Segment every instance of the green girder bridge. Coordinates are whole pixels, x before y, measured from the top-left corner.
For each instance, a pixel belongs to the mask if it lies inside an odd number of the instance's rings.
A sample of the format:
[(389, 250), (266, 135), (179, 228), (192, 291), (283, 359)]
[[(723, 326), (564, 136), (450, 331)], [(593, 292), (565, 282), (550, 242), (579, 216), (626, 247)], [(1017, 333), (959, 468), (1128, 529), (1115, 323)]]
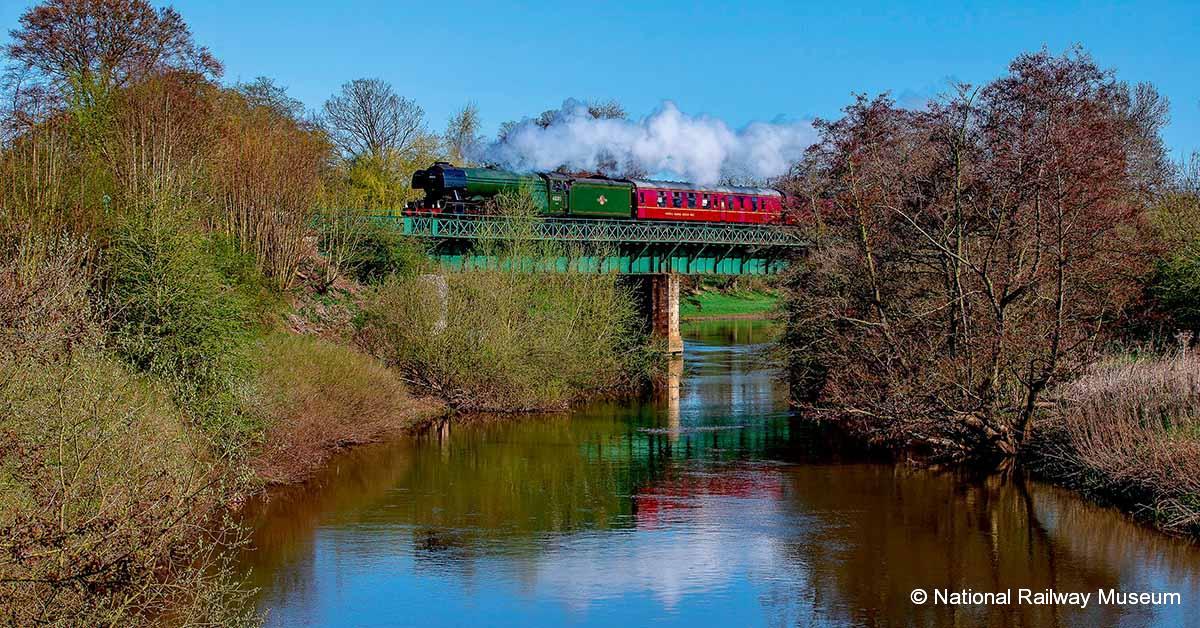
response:
[[(729, 225), (593, 219), (548, 218), (472, 217), (437, 215), (374, 215), (374, 219), (396, 225), (407, 235), (430, 240), (430, 255), (446, 267), (463, 270), (494, 268), (499, 264), (526, 264), (530, 272), (615, 272), (630, 276), (650, 329), (665, 340), (669, 353), (682, 353), (683, 344), (679, 329), (680, 275), (771, 275), (783, 271), (791, 259), (803, 251), (809, 244), (789, 227), (759, 225)], [(551, 255), (533, 259), (502, 262), (489, 252), (488, 244), (515, 240), (552, 242), (558, 244)]]
[(430, 254), (444, 265), (457, 269), (490, 267), (497, 263), (481, 243), (520, 239), (557, 242), (564, 245), (562, 254), (547, 262), (539, 270), (573, 270), (585, 272), (614, 272), (638, 275), (674, 274), (745, 275), (769, 275), (781, 272), (793, 256), (807, 247), (807, 243), (791, 229), (764, 225), (727, 225), (590, 219), (429, 216), (381, 216), (376, 219), (398, 223), (405, 234), (431, 241)]

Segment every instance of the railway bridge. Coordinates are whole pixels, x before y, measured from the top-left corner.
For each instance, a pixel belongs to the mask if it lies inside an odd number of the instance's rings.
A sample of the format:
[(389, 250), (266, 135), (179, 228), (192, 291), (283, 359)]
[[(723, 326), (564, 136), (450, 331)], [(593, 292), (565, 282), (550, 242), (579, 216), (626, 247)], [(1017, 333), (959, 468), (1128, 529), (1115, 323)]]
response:
[(488, 244), (523, 239), (556, 243), (555, 252), (544, 259), (530, 260), (530, 270), (545, 272), (614, 272), (632, 276), (654, 333), (666, 338), (670, 352), (683, 351), (679, 327), (679, 279), (681, 275), (770, 275), (779, 273), (809, 244), (790, 228), (780, 226), (566, 218), (516, 218), (496, 216), (425, 215), (389, 215), (375, 217), (399, 227), (405, 234), (429, 241), (429, 254), (446, 267), (461, 270), (492, 268), (504, 263), (491, 253)]

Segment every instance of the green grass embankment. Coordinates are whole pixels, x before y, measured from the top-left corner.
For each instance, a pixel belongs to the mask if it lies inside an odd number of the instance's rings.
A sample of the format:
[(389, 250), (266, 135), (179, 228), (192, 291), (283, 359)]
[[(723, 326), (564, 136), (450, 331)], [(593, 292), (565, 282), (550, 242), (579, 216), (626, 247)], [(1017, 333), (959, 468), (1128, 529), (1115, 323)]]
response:
[(774, 317), (779, 299), (778, 295), (770, 291), (750, 291), (728, 292), (713, 290), (706, 290), (695, 294), (681, 296), (680, 305), (680, 315), (682, 320), (728, 319), (762, 319)]

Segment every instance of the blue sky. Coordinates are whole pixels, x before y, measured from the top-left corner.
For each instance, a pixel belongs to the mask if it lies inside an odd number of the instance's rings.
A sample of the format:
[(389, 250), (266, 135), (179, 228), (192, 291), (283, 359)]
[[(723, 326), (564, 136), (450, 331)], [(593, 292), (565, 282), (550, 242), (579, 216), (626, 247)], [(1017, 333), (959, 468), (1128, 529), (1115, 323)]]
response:
[[(1088, 48), (1102, 66), (1115, 68), (1122, 80), (1153, 82), (1172, 103), (1172, 121), (1164, 136), (1175, 159), (1200, 147), (1200, 2), (1008, 2), (1004, 3), (896, 2), (636, 2), (621, 6), (595, 2), (518, 3), (441, 0), (414, 2), (307, 0), (177, 0), (172, 3), (190, 25), (198, 41), (210, 47), (226, 65), (228, 82), (270, 76), (314, 109), (346, 79), (380, 76), (425, 109), (431, 128), (442, 129), (449, 114), (470, 100), (478, 104), (489, 132), (505, 121), (557, 107), (566, 98), (616, 98), (637, 118), (669, 98), (687, 113), (710, 113), (737, 127), (752, 121), (836, 116), (855, 92), (890, 92), (902, 102), (915, 102), (943, 89), (951, 78), (980, 83), (1001, 74), (1013, 56), (1045, 45), (1057, 53), (1076, 42)], [(5, 39), (30, 1), (0, 0), (0, 19)]]

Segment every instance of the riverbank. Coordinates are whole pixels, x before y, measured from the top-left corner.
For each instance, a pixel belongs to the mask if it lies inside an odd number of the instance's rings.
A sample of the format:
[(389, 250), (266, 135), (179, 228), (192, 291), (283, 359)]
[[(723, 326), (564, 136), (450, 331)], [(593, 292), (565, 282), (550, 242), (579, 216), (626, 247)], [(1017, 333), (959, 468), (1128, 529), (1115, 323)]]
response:
[(351, 348), (314, 337), (279, 332), (262, 341), (262, 362), (258, 387), (259, 408), (265, 422), (261, 445), (247, 463), (257, 483), (264, 486), (297, 484), (307, 480), (335, 455), (349, 448), (382, 441), (410, 433), (449, 411), (445, 402), (435, 397), (418, 395), (402, 382), (400, 375), (376, 360)]
[(1035, 434), (1023, 462), (1040, 477), (1078, 491), (1096, 501), (1114, 506), (1165, 532), (1200, 538), (1200, 393), (1200, 356), (1186, 349), (1170, 356), (1115, 356), (1092, 366), (1084, 376), (1062, 387), (1056, 406), (1042, 414), (1034, 427)]
[(726, 320), (757, 320), (773, 318), (777, 315), (780, 299), (776, 292), (767, 290), (727, 291), (712, 289), (705, 289), (682, 296), (680, 300), (680, 317), (682, 321)]

